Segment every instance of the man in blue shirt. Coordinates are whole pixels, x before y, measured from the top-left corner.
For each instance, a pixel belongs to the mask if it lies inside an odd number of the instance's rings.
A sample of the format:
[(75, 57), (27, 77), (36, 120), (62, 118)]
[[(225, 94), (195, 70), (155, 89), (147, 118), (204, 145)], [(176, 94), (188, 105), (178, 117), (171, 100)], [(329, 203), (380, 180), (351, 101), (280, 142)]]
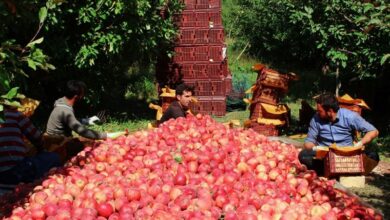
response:
[[(321, 175), (323, 171), (323, 161), (313, 160), (317, 146), (329, 146), (334, 143), (338, 146), (363, 146), (369, 143), (378, 136), (379, 132), (376, 128), (365, 120), (357, 113), (344, 108), (340, 108), (336, 97), (333, 94), (325, 93), (316, 98), (317, 108), (317, 112), (311, 120), (307, 136), (304, 144), (304, 148), (299, 155), (299, 159), (301, 163), (306, 165), (310, 169), (314, 169)], [(353, 143), (356, 130), (365, 134), (359, 142)], [(372, 152), (370, 153), (366, 153), (369, 158), (379, 161), (378, 153)]]

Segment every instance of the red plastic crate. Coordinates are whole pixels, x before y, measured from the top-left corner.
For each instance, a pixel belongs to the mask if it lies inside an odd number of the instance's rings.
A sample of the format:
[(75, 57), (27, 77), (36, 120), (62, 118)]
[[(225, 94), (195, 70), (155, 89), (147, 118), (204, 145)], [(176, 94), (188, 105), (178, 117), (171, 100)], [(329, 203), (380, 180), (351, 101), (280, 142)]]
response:
[(194, 64), (190, 63), (182, 63), (184, 64), (180, 64), (181, 69), (181, 73), (184, 79), (193, 79), (195, 78), (194, 69)]
[(194, 9), (196, 8), (196, 4), (197, 0), (179, 0), (185, 4), (185, 8), (183, 9), (190, 10)]
[(221, 79), (222, 69), (221, 64), (217, 63), (213, 63), (207, 62), (202, 63), (196, 62), (193, 67), (194, 77), (197, 79)]
[(226, 94), (229, 94), (232, 90), (232, 76), (230, 74), (224, 79), (225, 83), (225, 90)]
[(194, 75), (196, 79), (200, 79), (209, 77), (207, 75), (207, 69), (208, 65), (204, 63), (197, 63), (195, 64), (194, 65)]
[(190, 103), (190, 108), (194, 113), (209, 114), (212, 112), (212, 102), (209, 100), (198, 100), (198, 102), (196, 103)]
[(221, 8), (221, 0), (209, 0), (209, 8), (213, 9), (214, 8)]
[[(231, 76), (226, 77), (227, 73), (225, 72), (226, 70), (226, 63), (224, 62), (210, 62), (205, 61), (201, 62), (180, 62), (181, 75), (182, 74), (184, 79), (195, 79), (206, 80), (204, 79), (211, 80), (224, 80), (225, 85), (230, 83), (231, 85)], [(226, 91), (230, 91), (230, 85), (228, 89), (226, 86), (225, 87)]]
[(210, 29), (208, 35), (208, 42), (212, 44), (223, 44), (224, 42), (224, 32), (222, 28), (217, 28), (215, 29)]
[(222, 62), (221, 67), (222, 75), (226, 77), (228, 77), (228, 75), (231, 79), (231, 75), (228, 68), (228, 62), (227, 64), (226, 60)]
[(277, 136), (279, 135), (279, 131), (277, 127), (273, 125), (268, 125), (260, 124), (256, 122), (252, 122), (250, 126), (253, 130), (260, 134), (262, 134), (266, 136)]
[(212, 106), (212, 114), (216, 116), (224, 116), (226, 113), (226, 98), (224, 97), (213, 97)]
[(197, 95), (202, 96), (207, 96), (212, 95), (212, 90), (210, 81), (206, 80), (208, 81), (202, 81), (198, 80), (196, 83), (196, 91), (195, 91)]
[(257, 103), (252, 103), (249, 108), (250, 112), (250, 117), (249, 117), (250, 119), (255, 121), (260, 117), (262, 117), (262, 110), (261, 103), (259, 102), (255, 102)]
[(222, 63), (209, 63), (207, 69), (207, 76), (211, 79), (220, 79), (223, 75), (223, 69)]
[(261, 71), (260, 80), (261, 84), (267, 86), (276, 88), (281, 89), (286, 91), (288, 90), (289, 76), (285, 75), (286, 74), (281, 74), (274, 70), (270, 69), (263, 69), (262, 73)]
[(221, 11), (210, 11), (209, 14), (209, 27), (215, 27), (222, 26), (222, 22)]
[(263, 87), (265, 86), (261, 87), (258, 94), (259, 94), (258, 96), (254, 97), (253, 98), (254, 101), (260, 101), (265, 103), (270, 104), (276, 105), (279, 101), (279, 92), (275, 89), (268, 87)]
[(194, 55), (195, 61), (208, 61), (209, 59), (209, 47), (207, 46), (198, 46), (196, 47), (195, 48), (195, 53)]
[(198, 96), (198, 103), (191, 103), (190, 106), (191, 109), (195, 110), (195, 113), (207, 114), (211, 114), (217, 116), (222, 116), (226, 114), (226, 97), (224, 96), (214, 97), (216, 96)]
[(196, 29), (194, 33), (194, 43), (197, 44), (207, 44), (209, 41), (209, 29)]
[(215, 62), (219, 62), (224, 60), (223, 53), (224, 46), (218, 45), (220, 46), (210, 46), (209, 49), (209, 61)]
[(197, 0), (195, 8), (198, 9), (208, 9), (209, 7), (209, 0)]
[(177, 14), (175, 17), (175, 24), (180, 27), (196, 27), (197, 25), (197, 17), (195, 12), (191, 10), (187, 11), (183, 11), (181, 14)]
[(198, 27), (202, 27), (207, 28), (205, 27), (210, 27), (209, 18), (209, 12), (207, 11), (202, 11), (200, 12), (196, 12), (196, 26)]
[[(184, 81), (186, 84), (195, 88), (196, 86), (196, 81), (189, 81), (184, 79)], [(195, 93), (195, 95), (199, 95), (197, 94)]]
[(349, 175), (353, 174), (356, 175), (360, 175), (364, 173), (363, 153), (361, 152), (357, 152), (351, 153), (344, 155), (341, 153), (337, 153), (333, 150), (331, 149), (325, 158), (325, 177), (333, 177), (343, 175)]
[(198, 9), (203, 9), (220, 8), (221, 6), (221, 0), (197, 0), (197, 2), (195, 8)]
[(205, 114), (210, 113), (212, 110), (212, 102), (209, 100), (199, 100), (200, 108), (201, 111)]
[(194, 47), (175, 47), (174, 50), (175, 50), (175, 54), (173, 60), (174, 62), (189, 61), (193, 61), (195, 60), (194, 53)]
[(193, 44), (195, 40), (195, 29), (186, 29), (181, 28), (179, 31), (178, 44)]
[(210, 96), (211, 94), (211, 85), (209, 80), (205, 80), (189, 79), (184, 79), (184, 82), (189, 85), (194, 86), (195, 97), (196, 96)]
[(212, 88), (211, 91), (212, 91), (211, 94), (215, 96), (222, 96), (226, 95), (225, 82), (222, 80), (214, 80), (210, 81), (210, 83)]

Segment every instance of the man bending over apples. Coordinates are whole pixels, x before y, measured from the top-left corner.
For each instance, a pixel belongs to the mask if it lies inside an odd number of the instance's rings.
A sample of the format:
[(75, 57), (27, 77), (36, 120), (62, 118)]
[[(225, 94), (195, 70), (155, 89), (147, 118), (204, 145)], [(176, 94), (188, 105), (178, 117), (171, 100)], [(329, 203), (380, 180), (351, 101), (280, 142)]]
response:
[(110, 138), (115, 138), (121, 135), (125, 134), (125, 132), (116, 132), (110, 133), (95, 131), (88, 128), (77, 119), (76, 119), (74, 111), (73, 106), (83, 98), (85, 94), (86, 90), (86, 86), (84, 82), (75, 80), (69, 80), (66, 85), (64, 97), (60, 98), (55, 102), (54, 107), (51, 113), (47, 123), (47, 127), (45, 136), (46, 140), (55, 140), (56, 144), (65, 145), (66, 140), (69, 140), (68, 144), (66, 144), (67, 157), (73, 156), (83, 149), (82, 143), (76, 139), (72, 139), (72, 131), (85, 138), (95, 140)]
[[(322, 147), (328, 147), (333, 144), (335, 144), (339, 147), (353, 146), (358, 147), (364, 146), (369, 143), (380, 134), (377, 129), (355, 112), (339, 107), (337, 98), (332, 93), (323, 93), (315, 99), (316, 103), (317, 112), (310, 121), (307, 137), (304, 144), (304, 149), (299, 154), (299, 159), (301, 163), (306, 165), (309, 169), (313, 169), (320, 175), (322, 175), (324, 170), (324, 164), (322, 160), (315, 159), (316, 151)], [(371, 152), (365, 151), (365, 153), (369, 158), (379, 162), (379, 155), (375, 152)], [(356, 131), (364, 133), (363, 137), (360, 141), (354, 142), (354, 135)]]
[(176, 88), (176, 100), (172, 102), (168, 108), (164, 113), (160, 120), (160, 124), (165, 122), (172, 118), (175, 119), (181, 117), (186, 117), (187, 112), (189, 108), (189, 105), (191, 101), (194, 94), (194, 88), (190, 86), (183, 83), (183, 84), (178, 85)]

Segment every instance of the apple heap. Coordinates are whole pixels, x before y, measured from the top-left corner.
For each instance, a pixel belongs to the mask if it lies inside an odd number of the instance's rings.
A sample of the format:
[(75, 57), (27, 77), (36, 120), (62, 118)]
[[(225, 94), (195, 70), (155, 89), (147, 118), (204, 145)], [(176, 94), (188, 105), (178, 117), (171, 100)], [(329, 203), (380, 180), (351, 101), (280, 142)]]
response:
[(270, 140), (252, 130), (232, 129), (214, 121), (210, 116), (197, 115), (167, 121), (158, 128), (153, 130), (136, 132), (126, 137), (96, 143), (87, 147), (63, 167), (51, 170), (46, 178), (32, 189), (29, 196), (12, 205), (11, 214), (5, 219), (103, 219), (170, 219), (223, 219), (227, 220), (246, 219), (304, 220), (337, 219), (382, 219), (381, 215), (371, 208), (361, 204), (357, 198), (333, 187), (335, 182), (318, 178), (315, 172), (306, 169), (297, 159), (298, 152), (294, 146)]

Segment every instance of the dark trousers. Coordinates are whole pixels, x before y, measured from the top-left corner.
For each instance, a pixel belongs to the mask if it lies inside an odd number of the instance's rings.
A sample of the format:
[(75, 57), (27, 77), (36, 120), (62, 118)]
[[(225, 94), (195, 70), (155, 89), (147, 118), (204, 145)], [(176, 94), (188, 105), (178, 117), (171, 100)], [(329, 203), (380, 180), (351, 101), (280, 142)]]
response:
[[(324, 175), (324, 162), (323, 160), (315, 159), (316, 153), (312, 150), (304, 149), (299, 153), (298, 158), (301, 164), (305, 164), (308, 169), (316, 171), (317, 175), (322, 176)], [(364, 153), (367, 157), (375, 161), (379, 162), (379, 156), (377, 152), (369, 151), (365, 150)]]
[(316, 175), (323, 176), (324, 174), (324, 161), (319, 159), (315, 159), (316, 154), (315, 151), (306, 149), (304, 149), (299, 153), (298, 158), (300, 162), (300, 163), (306, 165), (306, 166), (309, 170), (313, 170), (318, 174)]
[(7, 184), (17, 184), (22, 182), (27, 183), (33, 182), (36, 179), (43, 177), (45, 173), (49, 171), (51, 168), (60, 166), (60, 158), (57, 153), (47, 152), (42, 152), (32, 157), (27, 157), (15, 166), (9, 170), (0, 173), (0, 183)]

